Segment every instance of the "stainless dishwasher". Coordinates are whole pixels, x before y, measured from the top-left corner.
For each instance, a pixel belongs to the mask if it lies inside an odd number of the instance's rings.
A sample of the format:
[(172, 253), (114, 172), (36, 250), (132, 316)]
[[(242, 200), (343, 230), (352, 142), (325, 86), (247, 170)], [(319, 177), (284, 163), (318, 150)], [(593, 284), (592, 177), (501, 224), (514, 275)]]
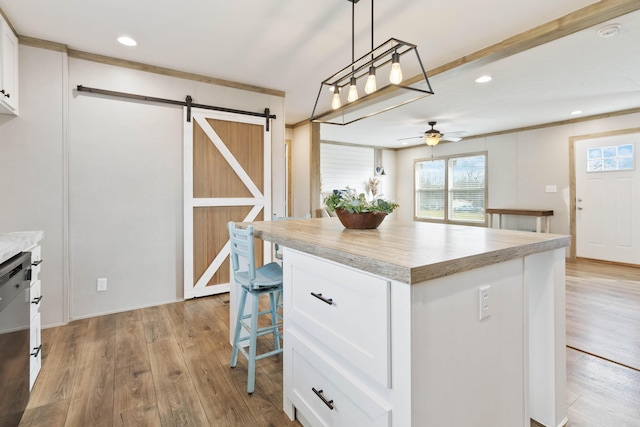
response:
[(0, 427), (18, 426), (29, 399), (30, 347), (30, 315), (29, 290), (31, 275), (31, 252), (17, 254), (0, 265)]

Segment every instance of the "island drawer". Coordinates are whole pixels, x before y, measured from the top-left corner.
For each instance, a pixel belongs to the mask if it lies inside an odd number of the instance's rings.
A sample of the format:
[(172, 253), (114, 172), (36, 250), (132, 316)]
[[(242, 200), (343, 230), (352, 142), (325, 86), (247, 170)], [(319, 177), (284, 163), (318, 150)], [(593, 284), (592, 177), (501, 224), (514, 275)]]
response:
[(297, 410), (309, 421), (315, 426), (347, 426), (370, 427), (389, 427), (391, 423), (391, 409), (386, 403), (362, 386), (358, 385), (355, 379), (335, 370), (318, 349), (313, 349), (302, 342), (294, 331), (286, 337), (291, 340), (291, 354), (293, 363), (292, 384), (290, 398)]
[(335, 354), (336, 359), (346, 361), (353, 368), (361, 370), (385, 387), (390, 387), (391, 381), (390, 358), (390, 283), (382, 278), (364, 273), (338, 264), (290, 251), (284, 257), (285, 286), (291, 287), (284, 293), (288, 296), (285, 302), (285, 317), (290, 323), (302, 329), (320, 345)]

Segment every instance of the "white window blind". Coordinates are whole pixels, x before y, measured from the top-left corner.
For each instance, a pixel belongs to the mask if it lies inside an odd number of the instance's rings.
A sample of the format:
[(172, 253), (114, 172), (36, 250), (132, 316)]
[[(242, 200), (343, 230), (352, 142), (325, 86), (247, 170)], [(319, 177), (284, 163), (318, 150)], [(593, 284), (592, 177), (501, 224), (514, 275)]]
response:
[(416, 161), (415, 166), (415, 219), (438, 220), (448, 222), (466, 222), (483, 223), (485, 219), (484, 211), (486, 206), (486, 153), (472, 155), (463, 155)]
[(355, 189), (358, 193), (367, 192), (367, 184), (370, 177), (374, 175), (374, 149), (372, 148), (342, 145), (327, 143), (321, 143), (320, 150), (320, 155), (321, 163), (320, 167), (321, 183), (321, 190), (323, 194), (331, 193), (334, 189), (337, 190), (344, 189), (348, 186)]

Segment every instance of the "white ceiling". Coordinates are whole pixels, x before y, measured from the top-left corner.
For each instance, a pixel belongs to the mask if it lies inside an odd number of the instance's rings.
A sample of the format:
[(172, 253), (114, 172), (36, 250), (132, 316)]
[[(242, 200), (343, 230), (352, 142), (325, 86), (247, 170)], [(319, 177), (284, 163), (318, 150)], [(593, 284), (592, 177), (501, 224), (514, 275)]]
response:
[[(305, 1), (285, 0), (204, 1), (200, 0), (113, 0), (106, 2), (79, 0), (0, 0), (0, 7), (10, 19), (18, 34), (68, 45), (72, 49), (285, 91), (286, 124), (298, 123), (310, 116), (321, 81), (351, 62), (351, 3), (344, 0)], [(428, 129), (427, 121), (436, 120), (438, 129), (444, 132), (464, 131), (474, 135), (569, 119), (571, 110), (583, 110), (585, 116), (640, 107), (640, 11), (608, 21), (622, 24), (622, 32), (614, 38), (598, 38), (596, 31), (602, 24), (493, 63), (459, 72), (445, 72), (429, 79), (436, 95), (344, 127), (323, 125), (321, 132), (322, 139), (388, 147), (401, 147), (397, 139), (416, 135)], [(416, 44), (425, 68), (430, 70), (594, 3), (590, 0), (539, 1), (535, 0), (493, 0), (485, 2), (470, 0), (386, 0), (375, 2), (375, 45), (393, 37)], [(370, 50), (371, 1), (364, 0), (355, 5), (355, 56), (361, 56)], [(129, 35), (138, 41), (138, 46), (130, 48), (119, 45), (115, 38), (121, 35)], [(493, 76), (493, 81), (484, 85), (473, 83), (476, 77), (485, 73)]]

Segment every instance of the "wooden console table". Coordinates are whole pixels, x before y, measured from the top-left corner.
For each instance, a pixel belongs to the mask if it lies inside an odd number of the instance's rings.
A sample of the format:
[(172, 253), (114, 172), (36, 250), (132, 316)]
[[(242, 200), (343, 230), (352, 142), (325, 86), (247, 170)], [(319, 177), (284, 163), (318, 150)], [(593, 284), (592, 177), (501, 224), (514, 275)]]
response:
[[(550, 233), (550, 217), (553, 216), (553, 210), (523, 209), (501, 209), (487, 208), (485, 211), (488, 216), (488, 227), (491, 228), (493, 221), (493, 214), (498, 214), (498, 221), (497, 228), (501, 228), (502, 220), (503, 215), (536, 216), (536, 232), (541, 233), (541, 232)], [(542, 224), (542, 218), (545, 217), (545, 225), (543, 231)]]

